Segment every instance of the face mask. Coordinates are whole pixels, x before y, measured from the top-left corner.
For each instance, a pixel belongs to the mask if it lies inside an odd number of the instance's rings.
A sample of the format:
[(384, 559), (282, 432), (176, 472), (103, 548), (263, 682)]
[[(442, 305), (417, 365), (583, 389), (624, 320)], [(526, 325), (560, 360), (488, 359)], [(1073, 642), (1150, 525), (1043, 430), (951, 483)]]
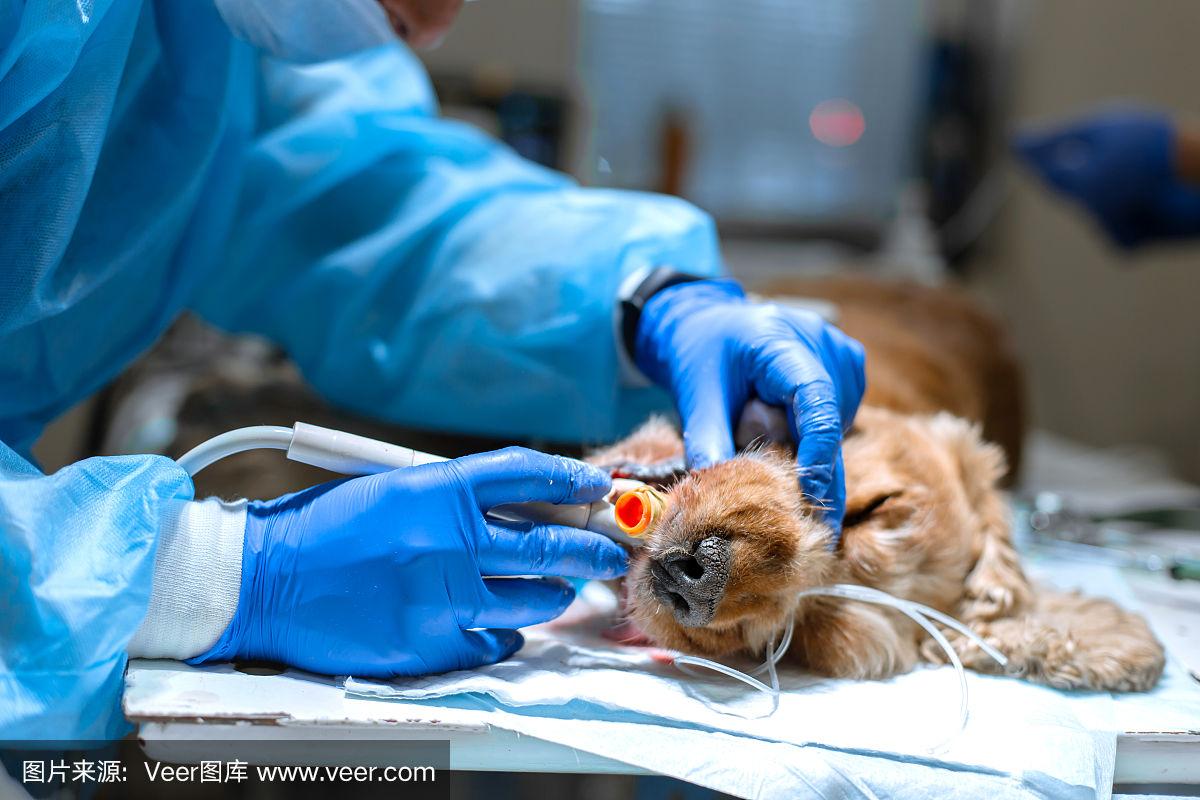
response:
[(396, 40), (386, 14), (378, 0), (215, 0), (215, 5), (225, 22), (237, 37), (276, 57), (295, 62), (307, 63), (333, 59)]

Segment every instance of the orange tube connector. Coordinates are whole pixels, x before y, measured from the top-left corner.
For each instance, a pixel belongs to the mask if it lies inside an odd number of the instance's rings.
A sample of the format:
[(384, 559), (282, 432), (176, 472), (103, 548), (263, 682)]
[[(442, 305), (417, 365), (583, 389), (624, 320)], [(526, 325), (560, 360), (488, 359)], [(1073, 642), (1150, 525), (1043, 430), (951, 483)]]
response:
[(618, 526), (623, 533), (635, 537), (641, 536), (651, 530), (660, 520), (666, 509), (665, 496), (650, 486), (642, 486), (622, 493), (617, 499), (614, 508), (614, 515)]

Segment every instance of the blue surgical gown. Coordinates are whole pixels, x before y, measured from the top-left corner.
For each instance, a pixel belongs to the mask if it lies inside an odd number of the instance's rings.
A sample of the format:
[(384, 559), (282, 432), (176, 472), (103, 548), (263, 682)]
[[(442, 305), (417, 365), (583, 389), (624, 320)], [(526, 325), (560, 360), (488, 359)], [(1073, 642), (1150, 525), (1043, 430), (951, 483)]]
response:
[(345, 407), (416, 426), (504, 436), (597, 441), (616, 436), (665, 400), (659, 391), (622, 382), (614, 333), (614, 302), (621, 279), (639, 269), (667, 264), (705, 275), (721, 270), (713, 228), (708, 217), (678, 199), (578, 187), (563, 176), (530, 163), (468, 126), (438, 118), (430, 85), (417, 60), (399, 44), (326, 64), (301, 66), (270, 61), (231, 35), (206, 0), (28, 0), (0, 7), (0, 739), (114, 736), (125, 728), (118, 704), (126, 647), (147, 608), (157, 527), (167, 504), (192, 497), (192, 482), (171, 460), (150, 456), (92, 458), (46, 476), (31, 463), (29, 447), (48, 421), (107, 382), (150, 345), (182, 310), (191, 309), (226, 330), (262, 334), (284, 347), (318, 391)]

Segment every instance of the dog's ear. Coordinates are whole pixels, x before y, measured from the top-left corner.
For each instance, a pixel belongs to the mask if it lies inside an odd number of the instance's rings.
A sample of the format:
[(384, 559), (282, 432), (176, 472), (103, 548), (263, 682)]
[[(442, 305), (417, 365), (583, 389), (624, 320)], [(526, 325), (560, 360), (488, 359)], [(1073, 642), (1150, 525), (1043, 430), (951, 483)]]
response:
[(974, 532), (973, 551), (976, 561), (965, 581), (965, 593), (958, 610), (960, 618), (966, 621), (990, 620), (1010, 616), (1023, 610), (1031, 601), (1031, 591), (1012, 542), (1009, 513), (998, 484), (1006, 471), (1004, 454), (999, 446), (983, 441), (979, 426), (945, 412), (929, 418), (929, 427), (933, 436), (944, 444), (957, 465), (958, 474), (972, 513)]

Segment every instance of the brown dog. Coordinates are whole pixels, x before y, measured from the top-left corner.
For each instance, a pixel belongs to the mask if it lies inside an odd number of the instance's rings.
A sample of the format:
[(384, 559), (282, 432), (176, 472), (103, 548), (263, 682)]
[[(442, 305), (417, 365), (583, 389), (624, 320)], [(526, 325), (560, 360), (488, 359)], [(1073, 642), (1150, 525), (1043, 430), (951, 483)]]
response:
[[(1026, 580), (1012, 544), (1006, 506), (997, 486), (1019, 454), (1021, 432), (1019, 372), (996, 324), (958, 294), (921, 287), (843, 280), (789, 284), (790, 294), (830, 299), (838, 305), (840, 326), (866, 345), (868, 386), (864, 404), (844, 446), (848, 506), (840, 541), (799, 493), (792, 453), (777, 445), (758, 446), (728, 462), (690, 474), (668, 488), (668, 512), (634, 556), (626, 587), (631, 621), (657, 645), (718, 658), (738, 652), (760, 657), (794, 614), (797, 632), (787, 658), (820, 673), (839, 677), (882, 678), (943, 657), (918, 626), (895, 610), (842, 599), (796, 597), (805, 588), (845, 582), (871, 587), (954, 614), (1009, 658), (1007, 672), (1057, 687), (1124, 691), (1149, 689), (1164, 666), (1163, 650), (1143, 620), (1107, 601), (1037, 590)], [(591, 457), (597, 465), (679, 459), (683, 446), (676, 432), (663, 421), (651, 421), (628, 439)], [(1001, 669), (975, 645), (960, 636), (953, 640), (966, 666), (986, 672)]]

